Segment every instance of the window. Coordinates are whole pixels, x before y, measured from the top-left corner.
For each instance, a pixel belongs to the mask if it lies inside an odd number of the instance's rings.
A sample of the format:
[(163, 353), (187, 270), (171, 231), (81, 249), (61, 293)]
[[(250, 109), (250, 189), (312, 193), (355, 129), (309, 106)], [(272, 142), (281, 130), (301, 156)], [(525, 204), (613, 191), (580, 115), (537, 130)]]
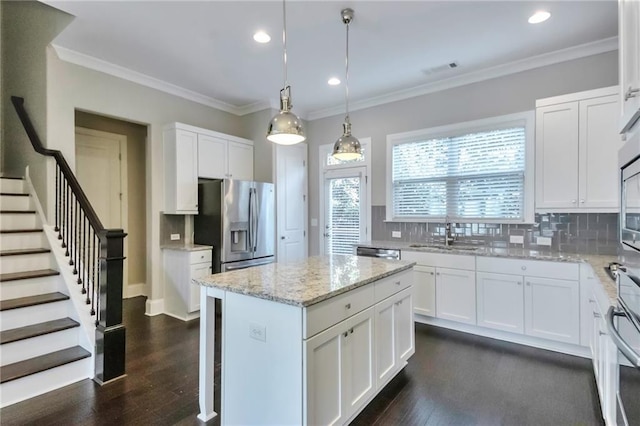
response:
[(452, 219), (471, 221), (524, 222), (533, 216), (532, 201), (532, 181), (527, 163), (532, 161), (531, 149), (533, 135), (531, 114), (519, 114), (397, 135), (389, 135), (388, 140), (388, 154), (390, 158), (390, 174), (387, 204), (387, 219), (400, 221), (423, 220), (440, 220), (447, 216)]

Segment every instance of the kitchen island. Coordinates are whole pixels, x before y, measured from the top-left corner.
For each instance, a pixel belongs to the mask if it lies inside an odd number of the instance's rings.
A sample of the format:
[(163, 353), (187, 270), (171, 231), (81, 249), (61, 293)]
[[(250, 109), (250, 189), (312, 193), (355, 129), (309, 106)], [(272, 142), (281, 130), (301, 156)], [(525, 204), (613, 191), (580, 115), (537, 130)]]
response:
[(213, 408), (215, 317), (215, 300), (219, 298), (222, 311), (221, 346), (221, 424), (345, 424), (352, 420), (403, 367), (414, 351), (414, 336), (412, 298), (413, 263), (344, 255), (330, 255), (284, 264), (276, 263), (194, 279), (201, 287), (200, 352), (200, 419), (206, 421), (216, 415)]

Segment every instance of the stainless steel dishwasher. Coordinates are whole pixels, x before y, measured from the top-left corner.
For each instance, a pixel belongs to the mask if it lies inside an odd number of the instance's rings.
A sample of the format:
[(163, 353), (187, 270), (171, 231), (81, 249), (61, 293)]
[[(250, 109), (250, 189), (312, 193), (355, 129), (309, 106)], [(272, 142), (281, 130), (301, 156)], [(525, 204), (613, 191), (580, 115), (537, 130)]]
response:
[(358, 246), (356, 252), (357, 256), (372, 257), (388, 259), (400, 260), (400, 256), (401, 252), (397, 249), (391, 249), (368, 247), (364, 247)]

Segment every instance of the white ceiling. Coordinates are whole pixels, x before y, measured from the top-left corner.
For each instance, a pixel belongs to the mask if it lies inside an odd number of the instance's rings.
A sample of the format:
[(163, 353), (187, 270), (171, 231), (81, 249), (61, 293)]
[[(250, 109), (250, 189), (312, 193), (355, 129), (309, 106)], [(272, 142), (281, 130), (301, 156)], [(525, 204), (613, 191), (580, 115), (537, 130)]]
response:
[[(288, 0), (287, 5), (288, 68), (295, 113), (312, 118), (341, 112), (344, 108), (344, 86), (328, 86), (327, 79), (334, 75), (344, 80), (345, 28), (340, 16), (341, 8), (350, 7), (356, 11), (350, 29), (350, 99), (355, 108), (394, 98), (408, 97), (435, 82), (460, 78), (529, 58), (585, 44), (600, 50), (611, 50), (617, 31), (617, 0), (597, 1), (366, 1), (326, 1)], [(77, 17), (53, 43), (69, 55), (75, 52), (107, 62), (195, 93), (233, 112), (242, 113), (276, 105), (283, 82), (282, 65), (282, 3), (278, 1), (44, 1)], [(553, 13), (549, 21), (536, 25), (527, 24), (528, 17), (539, 8)], [(427, 76), (422, 70), (457, 61), (460, 67)], [(273, 39), (266, 45), (257, 44), (251, 37), (258, 28), (267, 31)]]

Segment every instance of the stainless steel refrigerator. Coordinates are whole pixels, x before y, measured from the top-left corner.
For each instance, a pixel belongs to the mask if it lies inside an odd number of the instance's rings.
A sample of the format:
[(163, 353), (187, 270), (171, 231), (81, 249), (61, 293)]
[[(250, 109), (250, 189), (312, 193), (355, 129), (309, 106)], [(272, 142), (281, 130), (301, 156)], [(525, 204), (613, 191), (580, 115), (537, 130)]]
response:
[(194, 243), (213, 245), (213, 272), (222, 272), (270, 263), (274, 261), (275, 245), (275, 209), (274, 184), (268, 183), (225, 179), (200, 181), (198, 185), (198, 199), (199, 213), (194, 219)]

